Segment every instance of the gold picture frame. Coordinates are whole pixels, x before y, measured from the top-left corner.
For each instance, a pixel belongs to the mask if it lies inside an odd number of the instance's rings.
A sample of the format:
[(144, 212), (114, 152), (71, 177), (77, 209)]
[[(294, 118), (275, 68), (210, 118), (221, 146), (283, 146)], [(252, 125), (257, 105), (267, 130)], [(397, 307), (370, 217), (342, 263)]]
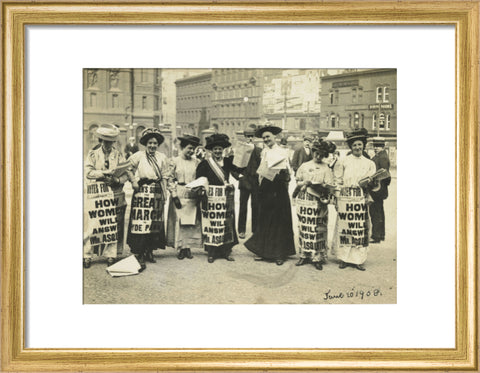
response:
[[(242, 370), (426, 370), (451, 370), (478, 371), (478, 293), (477, 263), (478, 259), (478, 178), (479, 28), (479, 1), (474, 1), (416, 2), (309, 2), (305, 3), (177, 2), (150, 4), (117, 2), (105, 3), (87, 3), (7, 2), (2, 4), (3, 78), (2, 175), (2, 299), (1, 370), (29, 372), (50, 371), (79, 371)], [(25, 25), (110, 25), (199, 24), (204, 25), (237, 24), (249, 25), (264, 24), (452, 25), (456, 28), (456, 136), (455, 140), (456, 158), (455, 235), (456, 251), (456, 305), (455, 348), (431, 349), (30, 349), (25, 346), (25, 125)]]

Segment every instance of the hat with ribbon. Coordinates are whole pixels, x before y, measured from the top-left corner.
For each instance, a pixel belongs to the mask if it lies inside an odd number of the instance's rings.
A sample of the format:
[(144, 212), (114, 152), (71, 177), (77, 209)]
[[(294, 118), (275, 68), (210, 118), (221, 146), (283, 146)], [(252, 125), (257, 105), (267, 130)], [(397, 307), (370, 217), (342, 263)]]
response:
[(257, 128), (258, 127), (254, 124), (250, 124), (244, 131), (244, 136), (255, 136), (255, 132)]
[(104, 141), (108, 141), (112, 142), (116, 141), (120, 133), (120, 131), (115, 125), (111, 124), (102, 124), (96, 131), (96, 136)]
[(364, 128), (359, 128), (361, 129), (356, 129), (347, 134), (346, 139), (348, 145), (351, 146), (355, 141), (360, 140), (365, 143), (367, 142), (368, 135), (368, 131)]
[(334, 143), (320, 139), (319, 141), (314, 141), (311, 147), (312, 151), (317, 151), (322, 153), (326, 157), (329, 153), (333, 153), (336, 149), (336, 145)]
[(282, 132), (282, 128), (278, 127), (274, 125), (270, 122), (266, 122), (263, 126), (258, 127), (255, 132), (255, 137), (261, 138), (264, 132), (270, 132), (274, 135), (276, 135)]
[(189, 134), (183, 134), (183, 136), (178, 137), (178, 140), (182, 143), (184, 143), (192, 145), (195, 147), (201, 145), (200, 140), (201, 139), (197, 137)]
[(211, 150), (216, 146), (221, 146), (222, 148), (226, 148), (231, 146), (231, 143), (229, 142), (229, 138), (227, 135), (223, 134), (213, 134), (207, 137), (206, 138), (206, 143), (205, 148), (209, 150)]
[(141, 137), (139, 141), (142, 145), (146, 146), (148, 141), (152, 138), (156, 138), (158, 142), (158, 146), (164, 142), (164, 137), (161, 133), (159, 129), (155, 128), (151, 127), (153, 128), (148, 128), (143, 131), (141, 135)]

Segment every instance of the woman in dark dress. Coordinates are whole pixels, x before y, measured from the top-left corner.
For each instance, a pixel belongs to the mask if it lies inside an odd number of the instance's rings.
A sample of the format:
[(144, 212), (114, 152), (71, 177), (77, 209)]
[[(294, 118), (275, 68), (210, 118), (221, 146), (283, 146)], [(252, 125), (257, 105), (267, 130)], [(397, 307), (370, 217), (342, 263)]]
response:
[(282, 265), (289, 255), (295, 255), (295, 250), (290, 198), (288, 192), (288, 184), (290, 180), (290, 175), (288, 167), (288, 159), (283, 160), (279, 170), (278, 165), (274, 168), (269, 168), (269, 160), (278, 160), (285, 156), (284, 150), (275, 143), (275, 136), (283, 130), (275, 126), (268, 125), (257, 129), (255, 136), (264, 139), (265, 147), (261, 154), (261, 162), (258, 170), (259, 176), (259, 204), (258, 208), (259, 214), (257, 218), (258, 224), (256, 232), (244, 244), (249, 250), (258, 256), (255, 260), (273, 260), (278, 265)]
[[(233, 165), (233, 156), (223, 158), (224, 149), (231, 146), (228, 136), (223, 134), (214, 134), (206, 138), (206, 144), (205, 148), (212, 152), (205, 159), (201, 161), (196, 170), (196, 177), (206, 177), (209, 184), (209, 189), (212, 186), (218, 186), (220, 191), (231, 203), (224, 220), (219, 226), (225, 226), (225, 234), (222, 241), (225, 243), (218, 245), (208, 245), (209, 239), (205, 232), (206, 225), (202, 219), (202, 230), (204, 238), (204, 248), (208, 255), (208, 262), (213, 263), (216, 258), (224, 258), (229, 261), (235, 261), (231, 255), (232, 247), (238, 244), (238, 240), (235, 225), (235, 216), (233, 199), (234, 195), (234, 186), (228, 183), (230, 173), (238, 180), (238, 174), (241, 170)], [(202, 202), (202, 212), (206, 214), (213, 211), (208, 199), (208, 190)]]

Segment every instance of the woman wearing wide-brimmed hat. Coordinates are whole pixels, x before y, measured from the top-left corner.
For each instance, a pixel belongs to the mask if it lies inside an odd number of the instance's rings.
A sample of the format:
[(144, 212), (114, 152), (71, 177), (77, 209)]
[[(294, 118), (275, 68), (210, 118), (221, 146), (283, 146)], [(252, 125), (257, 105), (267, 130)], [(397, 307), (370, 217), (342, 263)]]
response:
[(327, 261), (327, 250), (328, 207), (330, 191), (329, 187), (333, 186), (334, 180), (333, 173), (327, 162), (328, 156), (335, 151), (336, 147), (333, 143), (323, 140), (318, 141), (314, 141), (311, 147), (313, 154), (313, 159), (301, 165), (297, 171), (296, 178), (299, 191), (296, 198), (296, 207), (298, 218), (298, 228), (301, 255), (299, 260), (296, 265), (300, 266), (311, 262), (317, 270), (322, 270)]
[(170, 163), (168, 179), (168, 190), (170, 191), (171, 197), (168, 209), (167, 228), (167, 245), (176, 248), (177, 252), (177, 257), (181, 260), (185, 258), (192, 259), (191, 248), (202, 248), (201, 217), (200, 210), (197, 206), (197, 194), (196, 192), (186, 188), (187, 184), (195, 180), (197, 167), (200, 161), (194, 157), (195, 150), (200, 144), (200, 140), (198, 137), (186, 134), (178, 138), (181, 151), (179, 156), (171, 159)]
[(347, 136), (347, 143), (352, 153), (339, 160), (335, 165), (334, 170), (335, 180), (341, 187), (337, 200), (337, 208), (338, 214), (334, 239), (334, 250), (340, 262), (341, 269), (351, 266), (362, 271), (366, 270), (363, 264), (366, 260), (368, 251), (369, 235), (368, 194), (368, 186), (376, 170), (375, 163), (364, 156), (364, 150), (367, 142), (368, 132), (365, 128), (352, 131)]
[[(295, 248), (292, 222), (290, 198), (288, 192), (288, 185), (290, 178), (288, 158), (284, 150), (277, 145), (274, 138), (283, 130), (268, 123), (256, 130), (255, 136), (263, 139), (265, 146), (261, 154), (261, 162), (257, 171), (259, 175), (258, 206), (258, 223), (256, 231), (244, 244), (248, 250), (257, 255), (256, 260), (270, 260), (275, 261), (277, 265), (282, 265), (289, 256), (295, 254)], [(280, 160), (275, 169), (269, 167), (268, 160)]]
[(146, 268), (145, 260), (154, 263), (153, 249), (165, 249), (166, 242), (164, 220), (164, 208), (166, 197), (166, 177), (168, 169), (167, 157), (162, 153), (158, 152), (158, 147), (164, 142), (164, 137), (157, 128), (147, 128), (142, 133), (139, 143), (145, 146), (145, 150), (139, 151), (131, 156), (129, 160), (136, 177), (132, 184), (134, 191), (132, 200), (129, 227), (127, 242), (130, 247), (131, 251), (135, 255), (141, 266), (141, 270)]
[(123, 251), (124, 229), (124, 219), (126, 207), (125, 193), (123, 191), (123, 184), (134, 176), (128, 172), (120, 174), (114, 174), (113, 170), (117, 168), (120, 164), (125, 162), (123, 155), (114, 145), (117, 140), (120, 133), (119, 129), (113, 124), (103, 124), (96, 130), (96, 135), (101, 142), (88, 153), (85, 165), (85, 174), (87, 181), (87, 199), (86, 197), (87, 211), (89, 203), (100, 205), (103, 203), (101, 195), (110, 194), (115, 202), (114, 213), (116, 220), (116, 228), (112, 230), (110, 225), (108, 234), (99, 234), (104, 227), (98, 226), (94, 216), (98, 210), (93, 207), (87, 224), (87, 229), (84, 250), (84, 257), (83, 264), (86, 269), (90, 267), (93, 254), (106, 256), (108, 265), (113, 264), (116, 258), (121, 255)]
[[(228, 135), (222, 134), (214, 134), (206, 138), (206, 143), (205, 148), (212, 153), (201, 161), (197, 168), (196, 173), (197, 178), (203, 177), (207, 178), (209, 185), (209, 193), (214, 191), (219, 195), (211, 196), (207, 195), (202, 203), (202, 214), (208, 218), (202, 217), (202, 229), (204, 241), (204, 247), (208, 254), (208, 262), (212, 264), (216, 258), (224, 258), (229, 261), (235, 260), (231, 255), (232, 249), (238, 242), (237, 233), (235, 227), (234, 188), (229, 182), (230, 174), (238, 179), (240, 169), (233, 165), (233, 156), (223, 158), (224, 149), (231, 146)], [(217, 203), (215, 197), (220, 197), (225, 205), (221, 210), (216, 208)], [(210, 217), (220, 216), (210, 225)]]

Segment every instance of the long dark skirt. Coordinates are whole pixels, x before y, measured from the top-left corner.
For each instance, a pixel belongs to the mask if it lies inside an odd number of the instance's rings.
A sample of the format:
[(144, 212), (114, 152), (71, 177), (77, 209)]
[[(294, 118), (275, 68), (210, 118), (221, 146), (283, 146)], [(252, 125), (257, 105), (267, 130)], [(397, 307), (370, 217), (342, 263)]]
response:
[(265, 259), (278, 260), (284, 260), (289, 256), (295, 254), (294, 234), (293, 233), (290, 198), (288, 192), (288, 184), (284, 181), (263, 179), (259, 187), (257, 227), (256, 231), (251, 238), (245, 242), (246, 248), (255, 254)]
[[(160, 184), (151, 184), (141, 187), (139, 191), (134, 193), (132, 197), (132, 201), (127, 239), (127, 243), (130, 247), (132, 253), (138, 255), (142, 255), (148, 250), (165, 249), (166, 244), (166, 240), (164, 220), (164, 208), (165, 202)], [(136, 198), (143, 195), (142, 190), (145, 187), (156, 187), (158, 193), (154, 193), (155, 204), (155, 208), (150, 212), (162, 217), (160, 221), (155, 221), (155, 229), (150, 233), (135, 233), (139, 231), (134, 222), (139, 220), (137, 215), (138, 211), (136, 211), (142, 207), (135, 207), (138, 203)]]

